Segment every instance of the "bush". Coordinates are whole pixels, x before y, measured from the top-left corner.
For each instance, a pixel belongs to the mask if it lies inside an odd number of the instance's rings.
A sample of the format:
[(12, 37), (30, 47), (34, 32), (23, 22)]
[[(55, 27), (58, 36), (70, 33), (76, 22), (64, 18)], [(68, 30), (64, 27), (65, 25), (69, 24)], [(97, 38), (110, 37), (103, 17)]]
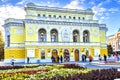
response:
[(39, 65), (26, 65), (24, 66), (0, 66), (0, 70), (3, 70), (14, 69), (27, 68), (32, 68), (39, 67)]
[(74, 63), (70, 63), (68, 64), (64, 64), (63, 68), (75, 68), (84, 69), (86, 67), (82, 66), (78, 65), (80, 64)]

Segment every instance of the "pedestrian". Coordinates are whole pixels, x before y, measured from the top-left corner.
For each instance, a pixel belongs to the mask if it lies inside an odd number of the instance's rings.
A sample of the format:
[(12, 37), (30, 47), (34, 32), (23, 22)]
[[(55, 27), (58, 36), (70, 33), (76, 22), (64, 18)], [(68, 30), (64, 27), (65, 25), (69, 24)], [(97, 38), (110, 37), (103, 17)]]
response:
[(61, 54), (60, 58), (61, 64), (63, 62), (63, 58)]
[(103, 60), (102, 59), (102, 58), (99, 53), (99, 61)]
[(107, 57), (104, 53), (104, 61), (106, 62), (107, 61)]
[(29, 65), (29, 57), (27, 57), (27, 62)]
[(118, 58), (118, 55), (116, 54), (114, 54), (114, 61), (116, 62)]
[(84, 62), (84, 54), (82, 54), (82, 62)]
[(11, 64), (13, 67), (14, 65), (14, 57), (12, 55)]
[(93, 58), (90, 54), (89, 58), (89, 62), (92, 62)]

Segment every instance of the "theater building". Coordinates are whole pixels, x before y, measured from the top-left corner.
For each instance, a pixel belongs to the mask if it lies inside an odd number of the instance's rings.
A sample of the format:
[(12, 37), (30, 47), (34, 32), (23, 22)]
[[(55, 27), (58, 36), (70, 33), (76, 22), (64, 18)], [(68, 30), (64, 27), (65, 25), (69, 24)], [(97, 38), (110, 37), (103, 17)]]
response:
[(113, 50), (113, 52), (120, 52), (120, 27), (117, 32), (114, 34), (107, 37), (107, 44), (112, 46)]
[(36, 5), (32, 3), (28, 3), (25, 8), (24, 8), (26, 12), (25, 19), (17, 19), (9, 18), (5, 20), (5, 24), (3, 25), (5, 29), (5, 52), (4, 54), (5, 62), (10, 62), (10, 61), (13, 55), (15, 62), (22, 62), (26, 63), (27, 61), (28, 56), (29, 58), (31, 63), (44, 62), (53, 62), (51, 61), (51, 57), (52, 55), (55, 59), (56, 62), (58, 56), (62, 56), (64, 62), (76, 61), (80, 61), (82, 55), (86, 55), (87, 56), (91, 55), (95, 58), (96, 56), (97, 58), (99, 54), (102, 55), (107, 54), (106, 35), (107, 28), (105, 24), (99, 24), (98, 20), (93, 20), (94, 12), (90, 9), (83, 10), (75, 9), (71, 9), (54, 7), (40, 6)]

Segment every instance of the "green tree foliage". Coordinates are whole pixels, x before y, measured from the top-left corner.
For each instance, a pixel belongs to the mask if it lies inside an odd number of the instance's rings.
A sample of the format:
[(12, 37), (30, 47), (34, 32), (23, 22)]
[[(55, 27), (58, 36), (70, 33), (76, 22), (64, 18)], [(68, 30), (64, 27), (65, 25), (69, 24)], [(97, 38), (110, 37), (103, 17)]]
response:
[(108, 52), (108, 56), (111, 56), (109, 55), (113, 54), (113, 49), (111, 45), (107, 45)]
[(4, 59), (4, 44), (2, 32), (0, 30), (0, 60)]

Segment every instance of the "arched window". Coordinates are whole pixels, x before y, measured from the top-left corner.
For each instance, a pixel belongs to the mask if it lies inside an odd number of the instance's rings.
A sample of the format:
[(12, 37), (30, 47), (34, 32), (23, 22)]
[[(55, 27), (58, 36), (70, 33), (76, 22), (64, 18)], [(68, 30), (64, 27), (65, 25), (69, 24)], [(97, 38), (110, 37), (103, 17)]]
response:
[(40, 29), (38, 33), (38, 41), (41, 42), (45, 42), (46, 40), (46, 33), (45, 29)]
[(84, 30), (86, 31), (83, 31), (83, 42), (89, 42), (89, 34), (88, 30)]
[(78, 30), (74, 30), (73, 33), (73, 42), (79, 42), (79, 31)]
[(58, 40), (58, 33), (56, 29), (52, 29), (51, 32), (51, 42), (57, 42)]

